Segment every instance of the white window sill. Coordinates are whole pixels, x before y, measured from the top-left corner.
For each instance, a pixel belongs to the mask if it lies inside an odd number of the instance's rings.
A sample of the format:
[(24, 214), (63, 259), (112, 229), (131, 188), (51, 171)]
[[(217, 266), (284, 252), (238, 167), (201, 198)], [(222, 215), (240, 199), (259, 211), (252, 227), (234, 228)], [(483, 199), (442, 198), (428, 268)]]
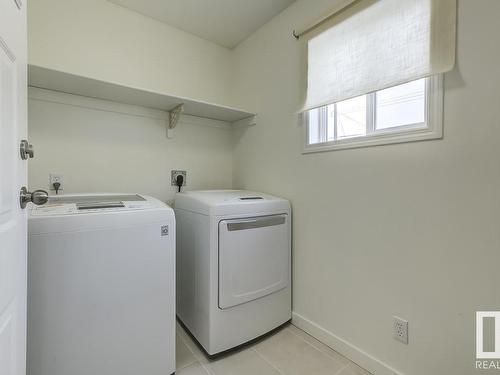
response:
[(381, 145), (401, 143), (437, 139), (441, 139), (443, 135), (442, 132), (442, 126), (437, 126), (435, 129), (423, 128), (417, 130), (398, 132), (388, 132), (381, 134), (374, 134), (366, 136), (350, 138), (336, 141), (306, 145), (303, 150), (303, 154), (347, 149), (354, 148), (368, 147)]

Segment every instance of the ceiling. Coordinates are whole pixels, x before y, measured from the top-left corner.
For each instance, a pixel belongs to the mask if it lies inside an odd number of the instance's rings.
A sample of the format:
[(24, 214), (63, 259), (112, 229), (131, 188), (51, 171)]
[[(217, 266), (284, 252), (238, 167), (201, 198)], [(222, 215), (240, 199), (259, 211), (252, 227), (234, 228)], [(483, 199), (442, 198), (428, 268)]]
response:
[(228, 48), (233, 48), (251, 34), (296, 0), (108, 0), (114, 3), (145, 15)]

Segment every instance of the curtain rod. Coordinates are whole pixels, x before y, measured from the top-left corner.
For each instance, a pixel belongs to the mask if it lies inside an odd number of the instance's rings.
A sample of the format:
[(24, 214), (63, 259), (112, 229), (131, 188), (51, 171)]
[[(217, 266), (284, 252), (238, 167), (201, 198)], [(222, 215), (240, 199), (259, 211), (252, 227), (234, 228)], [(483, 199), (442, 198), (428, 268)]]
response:
[(294, 29), (292, 33), (293, 37), (298, 40), (299, 38), (320, 26), (329, 20), (349, 7), (355, 3), (361, 0), (344, 0), (328, 12), (327, 15), (305, 28), (298, 31)]

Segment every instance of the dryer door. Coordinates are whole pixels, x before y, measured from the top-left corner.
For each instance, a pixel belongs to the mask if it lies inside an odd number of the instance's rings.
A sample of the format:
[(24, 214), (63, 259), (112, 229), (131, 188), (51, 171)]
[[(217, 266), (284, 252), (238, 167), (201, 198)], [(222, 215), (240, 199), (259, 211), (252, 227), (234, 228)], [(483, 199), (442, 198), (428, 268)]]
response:
[(273, 293), (286, 287), (289, 281), (290, 247), (289, 220), (288, 215), (284, 214), (241, 219), (223, 220), (219, 222), (219, 308), (224, 309), (244, 303)]

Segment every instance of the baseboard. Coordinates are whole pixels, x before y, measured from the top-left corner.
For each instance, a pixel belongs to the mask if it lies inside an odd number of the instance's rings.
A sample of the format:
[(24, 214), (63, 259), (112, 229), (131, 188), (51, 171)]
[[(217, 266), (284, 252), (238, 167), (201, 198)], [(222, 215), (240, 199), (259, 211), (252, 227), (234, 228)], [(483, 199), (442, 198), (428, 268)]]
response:
[(404, 374), (392, 368), (388, 365), (341, 338), (301, 315), (294, 312), (292, 314), (292, 324), (293, 324), (349, 359), (368, 371), (375, 375), (404, 375)]

